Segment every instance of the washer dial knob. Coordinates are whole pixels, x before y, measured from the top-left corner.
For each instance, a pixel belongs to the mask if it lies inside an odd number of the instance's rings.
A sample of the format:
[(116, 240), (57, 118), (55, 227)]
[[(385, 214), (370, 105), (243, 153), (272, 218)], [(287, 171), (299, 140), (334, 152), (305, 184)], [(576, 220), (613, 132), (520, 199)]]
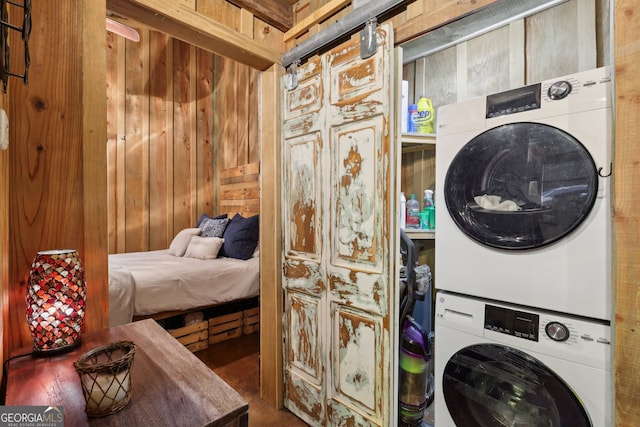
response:
[(559, 81), (552, 84), (548, 89), (547, 93), (550, 99), (555, 100), (559, 100), (565, 98), (570, 93), (572, 89), (572, 85), (567, 81)]
[(545, 331), (550, 338), (555, 341), (560, 342), (565, 341), (569, 338), (570, 334), (568, 328), (564, 324), (557, 322), (550, 322), (545, 326)]

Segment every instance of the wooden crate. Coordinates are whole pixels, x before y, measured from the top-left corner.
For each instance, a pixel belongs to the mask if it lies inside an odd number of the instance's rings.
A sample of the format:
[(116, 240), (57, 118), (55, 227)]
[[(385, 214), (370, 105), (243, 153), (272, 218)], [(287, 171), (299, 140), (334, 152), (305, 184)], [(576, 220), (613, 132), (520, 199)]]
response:
[(208, 348), (209, 340), (208, 323), (206, 320), (191, 325), (175, 329), (174, 328), (167, 331), (188, 349), (193, 352)]
[(256, 308), (248, 309), (243, 311), (243, 334), (247, 335), (255, 332), (259, 331), (259, 322), (260, 320), (259, 307), (254, 307)]
[(243, 314), (242, 310), (237, 312), (216, 317), (210, 318), (208, 322), (209, 326), (208, 332), (209, 336), (209, 344), (212, 344), (243, 335), (242, 334)]

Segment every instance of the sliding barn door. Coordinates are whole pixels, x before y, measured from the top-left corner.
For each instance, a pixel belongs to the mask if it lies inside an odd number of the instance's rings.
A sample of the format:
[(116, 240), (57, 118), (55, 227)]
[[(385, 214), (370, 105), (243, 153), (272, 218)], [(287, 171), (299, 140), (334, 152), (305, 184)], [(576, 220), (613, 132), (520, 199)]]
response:
[(299, 67), (297, 87), (289, 91), (283, 82), (283, 170), (285, 337), (285, 406), (312, 426), (393, 426), (395, 364), (394, 360), (396, 271), (397, 225), (395, 219), (396, 172), (397, 162), (393, 114), (392, 30), (387, 24), (376, 30), (377, 51), (363, 60), (358, 37)]

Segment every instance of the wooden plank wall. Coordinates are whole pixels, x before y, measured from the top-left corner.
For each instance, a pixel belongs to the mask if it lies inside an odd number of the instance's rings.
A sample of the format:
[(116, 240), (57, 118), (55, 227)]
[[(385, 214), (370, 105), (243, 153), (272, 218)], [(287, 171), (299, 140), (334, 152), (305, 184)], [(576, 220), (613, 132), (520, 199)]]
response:
[(226, 212), (232, 215), (240, 212), (244, 217), (259, 213), (259, 179), (260, 143), (258, 106), (259, 108), (259, 71), (222, 57), (216, 57), (215, 66), (216, 83), (214, 140), (217, 141), (218, 189), (219, 212)]
[(637, 138), (640, 133), (640, 81), (637, 70), (640, 58), (640, 6), (636, 0), (615, 0), (615, 92), (616, 112), (614, 174), (614, 231), (615, 257), (614, 274), (616, 278), (615, 299), (615, 333), (614, 370), (616, 425), (622, 427), (634, 427), (640, 425), (640, 303), (639, 294), (640, 272), (640, 245), (638, 241), (640, 232), (640, 145)]
[(248, 214), (259, 213), (259, 145), (257, 103), (258, 72), (228, 59), (222, 58), (169, 37), (164, 34), (140, 27), (141, 43), (133, 43), (107, 32), (108, 165), (109, 193), (109, 253), (153, 250), (167, 248), (176, 233), (185, 228), (193, 227), (201, 213), (217, 214), (223, 212)]
[[(9, 199), (10, 187), (9, 164), (9, 154), (8, 150), (0, 150), (0, 360), (5, 360), (5, 329), (8, 324), (9, 300), (9, 268), (10, 262), (9, 251), (10, 247), (9, 232)], [(0, 91), (0, 108), (6, 110), (9, 103), (9, 95)], [(0, 375), (4, 375), (3, 368), (0, 368)]]
[(199, 13), (225, 25), (232, 29), (249, 37), (279, 52), (285, 52), (285, 47), (283, 41), (283, 32), (259, 19), (245, 9), (240, 8), (225, 0), (198, 0), (193, 2), (195, 3), (195, 8)]
[[(32, 345), (25, 319), (26, 285), (31, 264), (38, 251), (59, 248), (72, 248), (77, 250), (83, 262), (87, 287), (87, 306), (83, 330), (88, 332), (108, 325), (106, 178), (105, 127), (106, 105), (104, 95), (105, 67), (104, 32), (96, 34), (94, 29), (104, 25), (105, 5), (89, 0), (62, 0), (57, 2), (32, 2), (32, 30), (29, 42), (30, 64), (28, 85), (15, 78), (10, 78), (8, 90), (12, 101), (7, 107), (11, 145), (8, 152), (9, 202), (0, 209), (9, 208), (9, 221), (1, 227), (2, 241), (6, 242), (6, 229), (9, 234), (9, 248), (3, 247), (1, 256), (9, 256), (8, 274), (3, 268), (2, 295), (4, 357), (15, 348)], [(24, 61), (23, 43), (18, 36), (10, 39), (11, 64), (20, 69)], [(2, 174), (7, 174), (6, 153), (2, 153)], [(21, 17), (20, 11), (14, 9), (10, 16)], [(22, 23), (19, 18), (15, 24), (19, 27)], [(9, 292), (8, 300), (3, 297)]]

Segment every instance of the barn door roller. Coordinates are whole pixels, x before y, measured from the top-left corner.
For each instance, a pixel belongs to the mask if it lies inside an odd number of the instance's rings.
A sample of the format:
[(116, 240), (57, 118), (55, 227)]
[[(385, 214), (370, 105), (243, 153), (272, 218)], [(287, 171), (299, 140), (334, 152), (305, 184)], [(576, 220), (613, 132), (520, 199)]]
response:
[(376, 34), (376, 29), (377, 21), (375, 18), (368, 21), (367, 22), (364, 28), (360, 33), (360, 55), (362, 59), (370, 58), (376, 51), (377, 47)]
[[(365, 7), (358, 7), (342, 19), (331, 25), (298, 45), (285, 53), (282, 57), (282, 65), (286, 68), (294, 62), (306, 59), (331, 44), (333, 44), (349, 36), (362, 28), (364, 24), (372, 21), (375, 22), (377, 18), (402, 5), (410, 0), (377, 0), (367, 2)], [(366, 42), (371, 42), (369, 37)]]
[(290, 65), (287, 69), (287, 78), (286, 82), (287, 90), (292, 91), (290, 90), (294, 90), (297, 87), (298, 83), (297, 68), (300, 62), (301, 61), (296, 61)]

